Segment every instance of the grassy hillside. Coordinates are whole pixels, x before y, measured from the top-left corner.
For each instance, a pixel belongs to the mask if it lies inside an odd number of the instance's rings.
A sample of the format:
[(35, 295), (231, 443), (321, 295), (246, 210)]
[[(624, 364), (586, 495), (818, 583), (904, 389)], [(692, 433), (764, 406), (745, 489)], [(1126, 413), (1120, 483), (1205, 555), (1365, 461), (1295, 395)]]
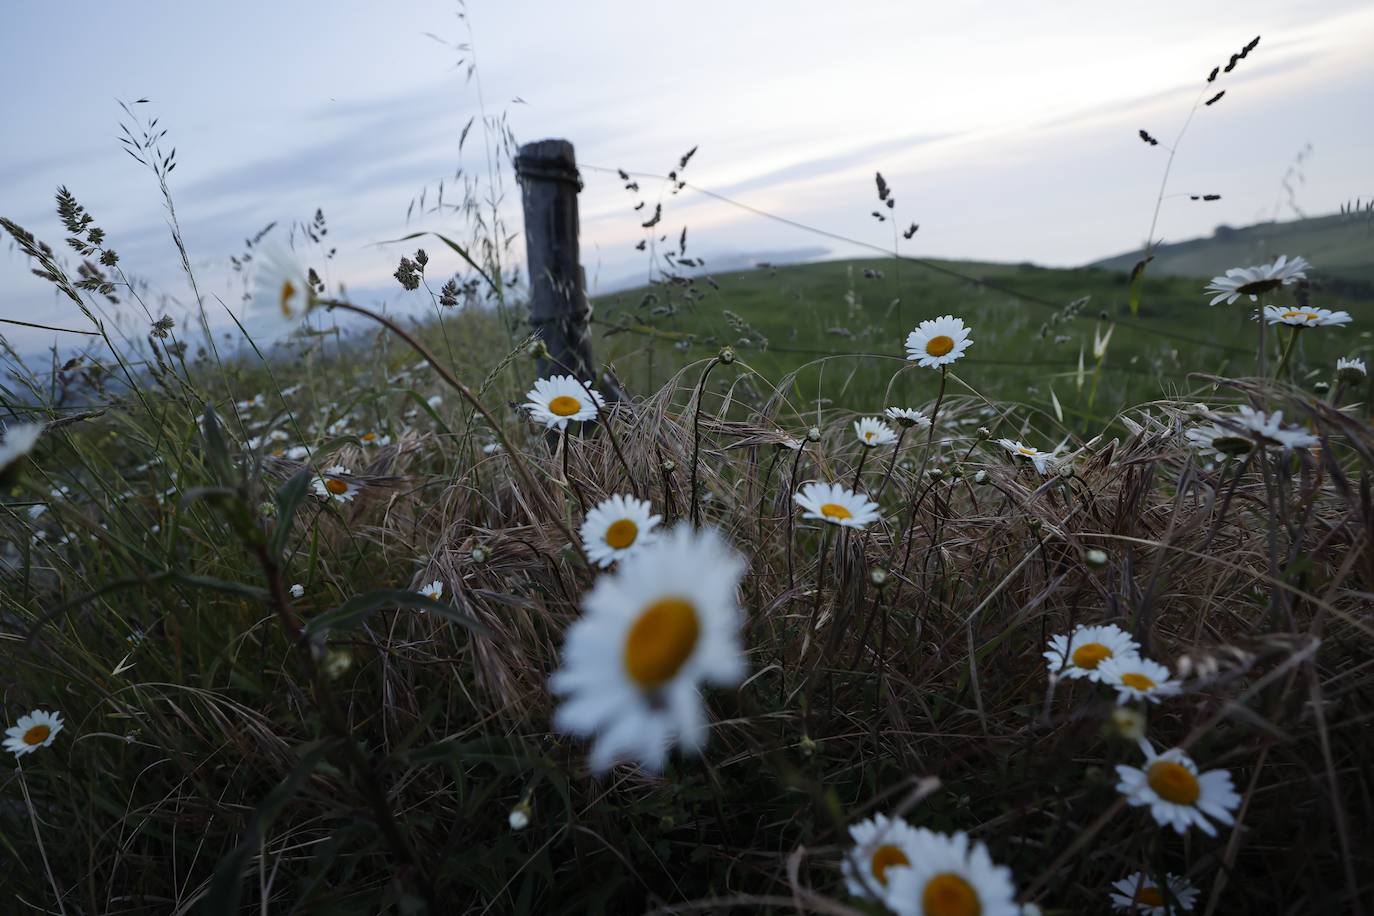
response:
[[(1374, 223), (1366, 216), (1332, 215), (1285, 222), (1268, 222), (1241, 228), (1219, 226), (1212, 236), (1159, 246), (1148, 269), (1153, 273), (1174, 276), (1209, 277), (1229, 267), (1263, 262), (1283, 254), (1304, 256), (1315, 266), (1314, 276), (1365, 284), (1365, 295), (1374, 284)], [(1139, 259), (1140, 251), (1132, 251), (1096, 262), (1092, 266), (1127, 272)]]
[[(623, 292), (597, 299), (598, 357), (612, 361), (633, 391), (651, 390), (686, 358), (705, 358), (727, 343), (735, 347), (742, 359), (773, 380), (800, 369), (794, 394), (802, 401), (839, 396), (829, 383), (840, 379), (856, 410), (875, 411), (894, 400), (883, 397), (891, 374), (903, 358), (905, 334), (920, 320), (953, 312), (972, 326), (975, 345), (957, 367), (959, 375), (983, 394), (1052, 410), (1051, 391), (1068, 417), (1106, 417), (1125, 404), (1198, 390), (1200, 383), (1190, 373), (1252, 374), (1257, 330), (1249, 303), (1209, 308), (1201, 280), (1155, 273), (1145, 279), (1139, 316), (1130, 315), (1128, 275), (1123, 271), (1096, 267), (1067, 270), (1012, 264), (931, 261), (929, 265), (878, 259), (767, 267)], [(1357, 326), (1303, 334), (1297, 358), (1298, 379), (1310, 384), (1329, 376), (1335, 357), (1363, 351), (1370, 339)], [(899, 376), (895, 395), (918, 401), (933, 398), (933, 380), (928, 372)], [(1369, 303), (1357, 290), (1341, 289), (1324, 298), (1323, 304), (1360, 313)], [(1095, 391), (1094, 337), (1112, 329)], [(1219, 271), (1230, 262), (1216, 261), (1205, 273)], [(1277, 336), (1269, 334), (1273, 357), (1277, 358)]]

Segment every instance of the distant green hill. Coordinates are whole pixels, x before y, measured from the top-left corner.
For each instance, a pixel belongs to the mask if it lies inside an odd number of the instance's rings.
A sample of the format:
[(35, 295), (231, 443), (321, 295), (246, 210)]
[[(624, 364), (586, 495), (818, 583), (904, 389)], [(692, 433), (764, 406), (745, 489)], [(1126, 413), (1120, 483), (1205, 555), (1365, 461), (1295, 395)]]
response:
[[(1366, 215), (1349, 216), (1335, 215), (1282, 222), (1263, 223), (1241, 228), (1219, 225), (1211, 237), (1160, 245), (1148, 269), (1150, 273), (1176, 276), (1207, 277), (1223, 273), (1227, 268), (1261, 263), (1281, 255), (1302, 256), (1314, 265), (1313, 277), (1364, 284), (1374, 291), (1374, 222)], [(1138, 250), (1095, 262), (1090, 266), (1129, 271), (1141, 256)]]

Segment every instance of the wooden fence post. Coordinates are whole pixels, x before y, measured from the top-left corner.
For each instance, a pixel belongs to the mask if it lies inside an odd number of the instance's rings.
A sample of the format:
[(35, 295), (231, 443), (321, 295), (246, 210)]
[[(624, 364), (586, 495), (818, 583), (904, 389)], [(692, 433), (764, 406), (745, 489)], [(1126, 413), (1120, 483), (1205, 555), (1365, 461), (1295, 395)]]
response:
[(542, 377), (571, 371), (584, 381), (595, 381), (591, 352), (589, 324), (591, 309), (585, 293), (579, 246), (578, 194), (583, 185), (576, 167), (573, 144), (565, 140), (551, 139), (521, 145), (515, 160), (516, 173), (522, 188), (528, 271), (531, 289), (530, 322), (547, 347), (549, 358), (538, 360), (538, 373)]

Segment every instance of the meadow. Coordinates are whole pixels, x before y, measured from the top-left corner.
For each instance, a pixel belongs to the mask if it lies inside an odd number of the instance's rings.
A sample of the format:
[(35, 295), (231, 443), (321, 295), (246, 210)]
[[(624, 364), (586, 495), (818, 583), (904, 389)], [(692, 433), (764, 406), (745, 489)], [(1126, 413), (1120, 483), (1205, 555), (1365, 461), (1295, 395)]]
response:
[[(398, 266), (400, 286), (434, 298), (434, 318), (394, 321), (324, 285), (313, 268), (322, 248), (253, 245), (254, 303), (301, 322), (297, 334), (230, 361), (206, 326), (148, 315), (144, 337), (115, 340), (89, 301), (108, 294), (146, 310), (92, 215), (64, 190), (57, 209), (80, 271), (22, 226), (2, 224), (38, 273), (83, 310), (106, 347), (39, 369), (7, 350), (0, 499), (0, 676), (10, 761), (0, 773), (0, 887), (16, 913), (797, 913), (987, 916), (1084, 913), (1360, 913), (1374, 905), (1374, 745), (1369, 739), (1374, 443), (1358, 292), (1324, 289), (1320, 263), (1214, 263), (1208, 274), (1236, 300), (1209, 306), (1208, 278), (970, 263), (826, 262), (667, 282), (597, 301), (597, 379), (564, 378), (528, 327), (518, 285), (430, 286), (419, 251)], [(491, 279), (509, 268), (495, 242), (469, 245)], [(327, 328), (342, 313), (365, 322), (347, 336)]]

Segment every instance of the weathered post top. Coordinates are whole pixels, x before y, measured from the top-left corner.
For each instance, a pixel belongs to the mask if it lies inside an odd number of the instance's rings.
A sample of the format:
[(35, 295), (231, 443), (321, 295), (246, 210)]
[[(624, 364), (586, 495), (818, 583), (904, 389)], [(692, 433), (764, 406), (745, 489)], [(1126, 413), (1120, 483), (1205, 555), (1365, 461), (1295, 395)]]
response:
[(529, 276), (531, 289), (530, 322), (549, 350), (549, 359), (541, 359), (537, 368), (541, 377), (570, 371), (585, 380), (594, 380), (588, 324), (591, 310), (584, 291), (579, 246), (579, 225), (577, 195), (582, 186), (571, 142), (552, 138), (521, 146), (515, 160), (516, 175), (521, 183)]

